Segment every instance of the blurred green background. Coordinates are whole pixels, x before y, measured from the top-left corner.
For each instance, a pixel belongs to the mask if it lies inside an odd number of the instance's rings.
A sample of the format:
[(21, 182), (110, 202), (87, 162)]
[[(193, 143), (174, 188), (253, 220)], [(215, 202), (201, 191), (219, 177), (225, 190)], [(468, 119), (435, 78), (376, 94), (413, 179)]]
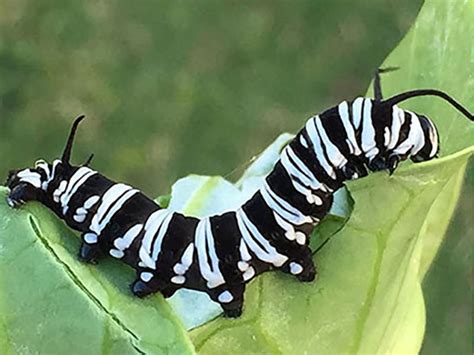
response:
[[(182, 1), (143, 1), (139, 3), (122, 0), (102, 1), (41, 0), (0, 0), (0, 176), (6, 176), (8, 169), (29, 166), (38, 156), (50, 160), (60, 155), (72, 118), (84, 112), (89, 118), (80, 129), (74, 155), (75, 162), (80, 162), (93, 152), (97, 155), (92, 166), (110, 177), (136, 185), (152, 196), (167, 193), (175, 180), (190, 173), (238, 176), (249, 159), (268, 145), (282, 131), (296, 132), (308, 115), (365, 92), (373, 72), (396, 45), (413, 22), (422, 4), (422, 0), (304, 1), (204, 1), (199, 3)], [(428, 321), (424, 353), (471, 353), (472, 225), (474, 175), (470, 174), (464, 189), (463, 198), (442, 251), (426, 282)]]

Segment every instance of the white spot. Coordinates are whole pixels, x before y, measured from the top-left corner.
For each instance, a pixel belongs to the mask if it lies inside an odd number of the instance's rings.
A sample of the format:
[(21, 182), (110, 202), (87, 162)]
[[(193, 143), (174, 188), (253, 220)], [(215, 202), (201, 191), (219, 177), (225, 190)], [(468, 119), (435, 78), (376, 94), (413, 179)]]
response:
[(290, 266), (290, 270), (291, 274), (296, 275), (300, 274), (303, 270), (303, 268), (300, 264), (293, 262), (291, 262), (289, 266)]
[(317, 195), (313, 195), (313, 199), (315, 204), (319, 206), (321, 206), (323, 204), (323, 200), (318, 196)]
[(87, 209), (91, 208), (94, 205), (99, 201), (100, 197), (96, 195), (89, 197), (84, 203), (84, 208)]
[(232, 294), (228, 291), (223, 291), (218, 297), (218, 301), (221, 303), (228, 303), (232, 301), (233, 299), (233, 298)]
[(153, 274), (149, 272), (142, 272), (140, 275), (141, 280), (145, 282), (149, 282), (153, 277)]
[(96, 234), (94, 233), (85, 233), (83, 239), (84, 237), (84, 241), (89, 244), (93, 244), (97, 243), (98, 238)]
[(183, 264), (179, 263), (178, 263), (174, 266), (173, 270), (176, 274), (180, 275), (184, 275), (187, 270), (185, 266)]
[(385, 127), (384, 134), (384, 146), (387, 147), (389, 145), (390, 141), (390, 131), (388, 127)]
[(239, 261), (237, 265), (239, 270), (243, 272), (247, 270), (249, 268), (249, 264), (247, 262), (243, 261)]
[(121, 258), (124, 256), (124, 252), (120, 250), (115, 249), (111, 249), (109, 252), (112, 257), (120, 259)]
[(85, 214), (81, 214), (77, 215), (77, 214), (73, 216), (73, 218), (77, 223), (81, 223), (85, 221), (86, 217), (86, 215)]
[(308, 148), (309, 147), (307, 142), (303, 135), (301, 135), (300, 138), (300, 143), (306, 148)]
[(295, 233), (296, 237), (296, 242), (301, 245), (304, 245), (306, 241), (306, 235), (302, 232), (299, 231)]
[(76, 210), (76, 214), (79, 215), (87, 215), (88, 211), (84, 208), (79, 208)]
[(175, 276), (171, 278), (171, 282), (177, 284), (184, 284), (186, 280), (187, 279), (183, 276)]
[(244, 281), (247, 281), (251, 279), (255, 276), (255, 269), (253, 267), (249, 267), (243, 274), (243, 277)]

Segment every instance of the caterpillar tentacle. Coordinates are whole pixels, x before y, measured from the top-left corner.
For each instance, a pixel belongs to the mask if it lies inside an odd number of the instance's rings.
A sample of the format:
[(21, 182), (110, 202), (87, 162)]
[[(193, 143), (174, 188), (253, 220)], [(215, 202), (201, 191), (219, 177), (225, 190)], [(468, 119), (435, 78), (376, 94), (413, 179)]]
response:
[(7, 184), (10, 189), (7, 201), (12, 208), (31, 200), (38, 200), (52, 210), (72, 228), (82, 232), (82, 244), (78, 255), (84, 261), (95, 263), (106, 255), (122, 260), (136, 270), (136, 279), (131, 285), (132, 292), (141, 298), (158, 291), (168, 298), (182, 287), (206, 292), (211, 299), (219, 303), (227, 316), (236, 317), (242, 313), (245, 285), (258, 275), (269, 270), (276, 269), (292, 275), (302, 282), (313, 281), (317, 275), (308, 241), (312, 230), (327, 214), (332, 204), (334, 192), (347, 181), (364, 177), (371, 171), (387, 170), (391, 175), (400, 162), (410, 157), (415, 163), (436, 158), (439, 149), (438, 132), (433, 122), (425, 116), (401, 109), (395, 104), (412, 97), (426, 95), (434, 95), (443, 98), (472, 120), (472, 114), (444, 93), (434, 90), (412, 91), (383, 100), (378, 77), (375, 92), (376, 99), (363, 98), (347, 101), (310, 118), (296, 136), (283, 150), (280, 158), (260, 189), (237, 210), (200, 219), (162, 208), (152, 200), (131, 186), (113, 181), (88, 167), (92, 156), (82, 166), (73, 166), (69, 162), (76, 130), (83, 117), (78, 117), (73, 124), (62, 158), (50, 164), (40, 160), (33, 168), (22, 169), (10, 174)]

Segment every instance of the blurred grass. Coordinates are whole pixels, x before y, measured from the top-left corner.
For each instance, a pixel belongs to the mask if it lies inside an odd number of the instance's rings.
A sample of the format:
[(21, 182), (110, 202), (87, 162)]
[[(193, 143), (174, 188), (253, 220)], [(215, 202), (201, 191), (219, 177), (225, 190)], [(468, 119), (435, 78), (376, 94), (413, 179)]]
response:
[(280, 132), (297, 130), (309, 115), (347, 98), (364, 93), (370, 80), (370, 75), (401, 38), (416, 16), (422, 0), (358, 1), (355, 6), (351, 1), (208, 1), (200, 2), (142, 1), (139, 5), (123, 0), (105, 1), (33, 0), (3, 1), (0, 6), (0, 176), (5, 176), (8, 168), (30, 165), (39, 155), (48, 159), (58, 156), (73, 116), (85, 112), (89, 118), (80, 130), (74, 158), (80, 162), (92, 151), (96, 153), (94, 167), (113, 177), (135, 184), (151, 195), (166, 193), (174, 180), (190, 173), (225, 175), (268, 145)]
[[(310, 114), (365, 92), (372, 73), (399, 41), (413, 21), (421, 5), (422, 0), (302, 1), (222, 1), (186, 2), (144, 1), (139, 4), (123, 0), (78, 2), (70, 0), (0, 0), (0, 176), (6, 176), (8, 169), (30, 165), (39, 156), (50, 160), (59, 155), (73, 116), (85, 112), (89, 118), (80, 130), (74, 156), (78, 163), (92, 151), (97, 154), (93, 166), (111, 177), (134, 184), (153, 196), (167, 193), (174, 180), (190, 173), (225, 175), (246, 162), (265, 147), (282, 131), (295, 132)], [(471, 320), (472, 258), (472, 208), (474, 182), (472, 162), (462, 201), (437, 261), (425, 283), (428, 313), (427, 335), (423, 349), (424, 353), (463, 353), (470, 349)]]

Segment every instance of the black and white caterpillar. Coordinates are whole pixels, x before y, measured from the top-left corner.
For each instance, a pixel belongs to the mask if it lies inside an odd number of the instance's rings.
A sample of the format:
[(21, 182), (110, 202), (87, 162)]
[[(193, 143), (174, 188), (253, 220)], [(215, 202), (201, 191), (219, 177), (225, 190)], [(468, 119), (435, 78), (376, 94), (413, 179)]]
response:
[(221, 305), (227, 316), (236, 317), (242, 313), (245, 285), (257, 275), (271, 269), (277, 269), (295, 276), (303, 282), (315, 280), (316, 272), (309, 246), (309, 237), (314, 227), (328, 212), (331, 206), (333, 193), (343, 185), (344, 181), (363, 177), (370, 171), (388, 170), (391, 174), (400, 162), (409, 158), (416, 163), (436, 158), (439, 148), (438, 132), (432, 121), (425, 116), (399, 108), (396, 104), (414, 97), (428, 95), (441, 97), (472, 121), (474, 116), (448, 95), (440, 91), (431, 89), (410, 91), (382, 100), (378, 72), (374, 82), (375, 99), (357, 97), (354, 101), (344, 101), (338, 105), (310, 118), (296, 136), (283, 150), (280, 158), (260, 189), (246, 202), (235, 211), (198, 219), (165, 209), (136, 189), (126, 184), (115, 182), (88, 167), (90, 160), (79, 166), (71, 165), (70, 159), (73, 142), (77, 127), (84, 117), (80, 116), (74, 121), (62, 157), (50, 164), (43, 161), (36, 162), (35, 167), (10, 172), (7, 183), (10, 190), (7, 201), (11, 207), (18, 207), (28, 201), (37, 200), (52, 210), (72, 228), (83, 233), (79, 256), (82, 260), (95, 263), (106, 254), (123, 261), (136, 270), (137, 278), (131, 286), (133, 294), (142, 297), (158, 291), (168, 298), (181, 288), (203, 291)]

